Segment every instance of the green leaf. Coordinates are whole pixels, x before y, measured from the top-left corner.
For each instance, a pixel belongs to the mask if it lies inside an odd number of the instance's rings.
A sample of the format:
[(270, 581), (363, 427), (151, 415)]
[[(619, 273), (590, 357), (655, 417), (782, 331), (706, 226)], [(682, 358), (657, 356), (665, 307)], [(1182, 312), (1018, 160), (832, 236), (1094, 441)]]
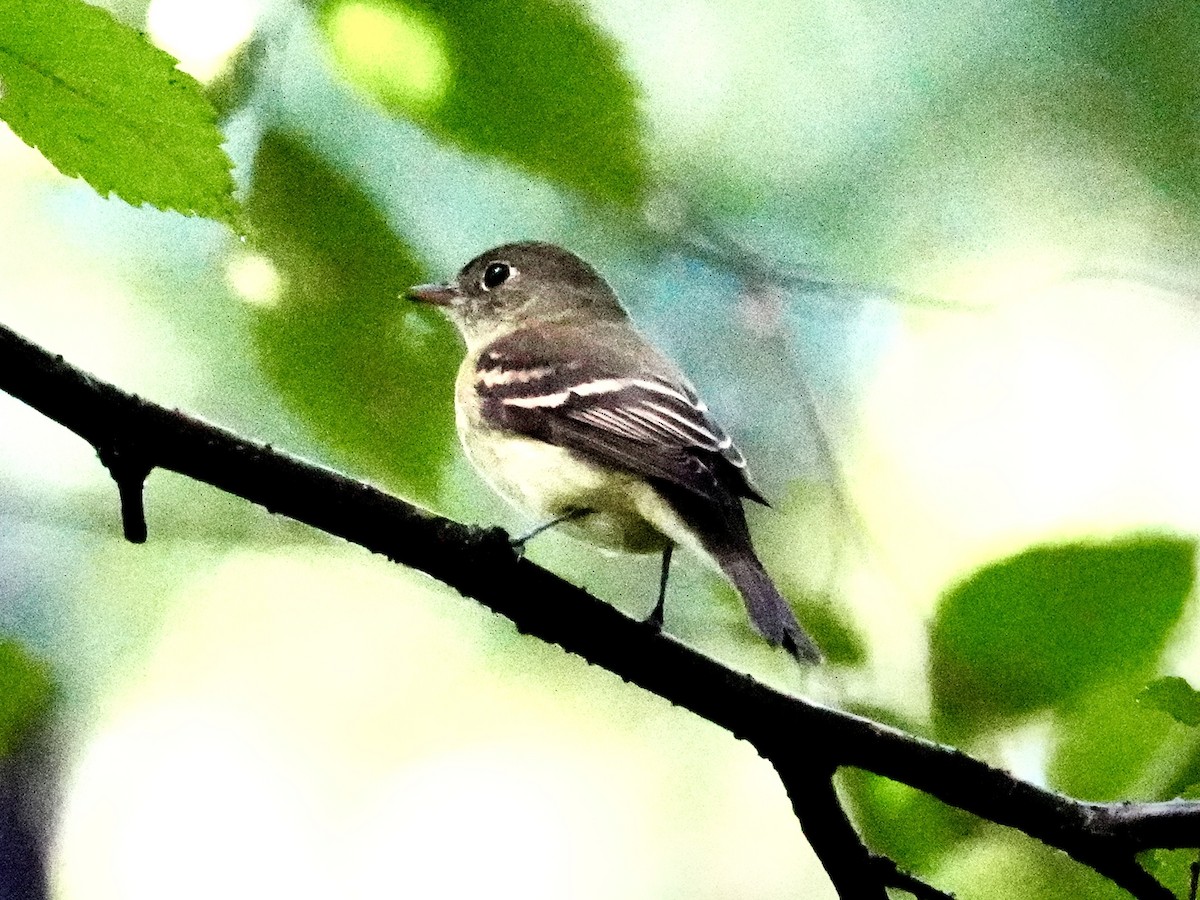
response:
[(226, 120), (239, 110), (249, 104), (265, 68), (269, 65), (269, 46), (271, 39), (269, 34), (259, 33), (252, 39), (243, 44), (224, 65), (217, 75), (204, 86), (204, 94), (219, 120)]
[(335, 57), (348, 78), (391, 112), (405, 116), (470, 151), (493, 156), (600, 201), (634, 206), (643, 199), (647, 180), (637, 88), (623, 68), (616, 43), (589, 21), (580, 7), (555, 0), (488, 0), (467, 4), (444, 0), (321, 0), (321, 18)]
[(43, 720), (50, 707), (54, 692), (48, 666), (33, 657), (16, 640), (0, 639), (0, 759), (6, 758), (16, 750), (34, 727)]
[(994, 718), (1017, 716), (1060, 703), (1101, 682), (1150, 666), (1181, 612), (1193, 582), (1195, 543), (1175, 537), (1141, 535), (1110, 542), (1038, 547), (983, 569), (943, 597), (931, 633), (931, 672), (934, 709), (939, 726), (977, 730)]
[(282, 291), (272, 304), (258, 308), (253, 334), (262, 365), (291, 408), (309, 424), (318, 438), (358, 470), (396, 485), (426, 502), (436, 497), (444, 467), (455, 452), (453, 381), (462, 352), (455, 330), (437, 312), (407, 301), (402, 293), (424, 275), (410, 250), (394, 235), (381, 215), (358, 188), (291, 138), (270, 131), (260, 144), (247, 208), (259, 248), (271, 258), (282, 277)]
[(1194, 203), (1200, 198), (1200, 177), (1196, 168), (1197, 121), (1200, 116), (1200, 83), (1195, 76), (1196, 59), (1200, 57), (1200, 12), (1192, 0), (1162, 0), (1152, 3), (1115, 4), (1104, 0), (1079, 0), (1056, 4), (1065, 26), (1067, 44), (1105, 82), (1107, 102), (1099, 101), (1097, 94), (1083, 95), (1075, 110), (1087, 127), (1113, 145), (1160, 188)]
[(1163, 798), (1180, 797), (1186, 799), (1200, 799), (1200, 732), (1192, 731), (1180, 726), (1175, 726), (1193, 738), (1189, 751), (1178, 765), (1174, 767), (1170, 784), (1162, 793)]
[(178, 70), (172, 57), (149, 44), (140, 34), (116, 22), (109, 13), (78, 0), (0, 0), (0, 115), (25, 142), (41, 151), (64, 175), (82, 177), (101, 195), (115, 194), (133, 205), (144, 203), (237, 224), (238, 209), (232, 195), (231, 161), (221, 148), (222, 138), (214, 123), (215, 115), (194, 78)]
[(1138, 702), (1138, 687), (1144, 679), (1132, 678), (1114, 683), (1106, 683), (1061, 706), (1053, 753), (1048, 766), (1048, 780), (1054, 788), (1072, 796), (1095, 801), (1126, 799), (1165, 799), (1171, 795), (1175, 766), (1164, 765), (1164, 760), (1178, 758), (1182, 730), (1169, 719)]
[(1057, 850), (1051, 849), (1024, 836), (1003, 830), (989, 823), (985, 832), (986, 839), (974, 842), (965, 852), (949, 860), (938, 872), (937, 887), (965, 900), (1106, 900), (1130, 900), (1130, 895), (1101, 875)]
[(855, 823), (865, 842), (873, 852), (893, 858), (904, 870), (919, 874), (927, 874), (933, 871), (943, 856), (976, 832), (980, 823), (979, 819), (908, 786), (862, 770), (848, 769), (839, 774), (839, 785), (850, 803)]
[(1147, 708), (1166, 713), (1179, 723), (1193, 727), (1200, 725), (1200, 694), (1185, 679), (1175, 676), (1170, 676), (1157, 679), (1146, 686), (1138, 696), (1136, 701)]
[(1138, 855), (1138, 860), (1144, 868), (1177, 897), (1188, 897), (1192, 876), (1192, 867), (1200, 864), (1200, 856), (1196, 849), (1167, 850), (1156, 849)]
[[(826, 598), (802, 599), (797, 608), (797, 615), (803, 626), (811, 635), (829, 664), (851, 667), (863, 664), (867, 656), (867, 648), (862, 636), (847, 616)], [(789, 592), (788, 596), (798, 596)]]

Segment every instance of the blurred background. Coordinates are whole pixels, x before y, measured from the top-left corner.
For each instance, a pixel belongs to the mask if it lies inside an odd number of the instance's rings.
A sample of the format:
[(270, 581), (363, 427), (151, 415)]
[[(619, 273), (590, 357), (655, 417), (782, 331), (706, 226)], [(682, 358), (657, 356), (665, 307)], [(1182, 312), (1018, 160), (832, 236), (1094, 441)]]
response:
[[(741, 446), (774, 509), (751, 511), (759, 552), (831, 660), (806, 672), (753, 637), (734, 594), (690, 559), (676, 563), (665, 627), (703, 651), (787, 689), (951, 742), (1040, 783), (1090, 799), (1173, 797), (1200, 780), (1200, 745), (1173, 704), (1145, 702), (1144, 687), (1160, 675), (1200, 681), (1200, 626), (1190, 596), (1200, 509), (1199, 177), (1196, 162), (1200, 13), (1188, 3), (836, 2), (454, 0), (116, 0), (107, 6), (205, 84), (227, 137), (250, 232), (97, 196), (0, 127), (0, 322), (116, 385), (360, 478), (460, 520), (527, 529), (465, 466), (453, 433), (450, 384), (462, 350), (447, 322), (401, 298), (407, 285), (449, 277), (476, 252), (515, 238), (551, 239), (587, 257), (617, 288), (640, 327), (678, 358)], [(426, 578), (172, 474), (155, 471), (147, 484), (148, 544), (122, 541), (115, 488), (87, 444), (7, 397), (0, 396), (0, 830), (10, 836), (0, 895), (78, 900), (209, 897), (833, 897), (772, 770), (748, 745), (582, 661), (516, 633), (510, 624)], [(964, 898), (1123, 896), (1040, 846), (871, 775), (847, 772), (840, 785), (871, 847)], [(654, 603), (658, 560), (605, 557), (551, 533), (531, 544), (530, 557), (639, 617)], [(1182, 892), (1185, 862), (1165, 854), (1146, 861)]]

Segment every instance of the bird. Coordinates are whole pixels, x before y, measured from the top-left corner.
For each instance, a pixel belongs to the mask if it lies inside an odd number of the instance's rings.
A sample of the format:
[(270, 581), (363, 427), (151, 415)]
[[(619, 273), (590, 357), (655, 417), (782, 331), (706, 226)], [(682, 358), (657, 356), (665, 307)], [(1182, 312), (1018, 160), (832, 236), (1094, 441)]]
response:
[(519, 509), (545, 521), (516, 542), (520, 544), (553, 526), (603, 548), (633, 553), (662, 553), (658, 600), (647, 620), (661, 628), (673, 549), (683, 545), (726, 577), (740, 595), (753, 628), (772, 645), (781, 646), (802, 662), (819, 663), (823, 656), (773, 582), (753, 548), (743, 506), (744, 499), (770, 506), (747, 472), (746, 460), (677, 365), (637, 330), (613, 289), (591, 265), (565, 248), (539, 241), (523, 241), (496, 246), (468, 261), (451, 281), (410, 287), (409, 299), (441, 308), (457, 328), (467, 349), (455, 381), (456, 428), (467, 458), (494, 490)]

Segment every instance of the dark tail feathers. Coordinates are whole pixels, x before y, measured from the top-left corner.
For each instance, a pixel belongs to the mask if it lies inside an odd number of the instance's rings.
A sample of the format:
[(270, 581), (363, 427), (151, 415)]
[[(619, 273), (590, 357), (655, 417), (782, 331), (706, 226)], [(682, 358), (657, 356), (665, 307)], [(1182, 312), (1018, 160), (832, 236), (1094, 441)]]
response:
[(790, 607), (752, 552), (722, 554), (716, 561), (741, 595), (751, 622), (756, 631), (773, 645), (781, 645), (798, 660), (817, 664), (824, 658), (812, 639), (797, 621)]

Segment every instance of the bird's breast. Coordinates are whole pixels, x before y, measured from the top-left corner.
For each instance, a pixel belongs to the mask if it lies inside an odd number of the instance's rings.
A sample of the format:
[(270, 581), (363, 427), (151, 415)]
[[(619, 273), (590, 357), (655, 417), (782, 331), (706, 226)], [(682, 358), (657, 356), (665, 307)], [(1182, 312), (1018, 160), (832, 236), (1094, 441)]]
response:
[(470, 404), (475, 402), (473, 391), (465, 396), (461, 390), (456, 398), (456, 417), (459, 436), (468, 459), (489, 484), (511, 504), (539, 519), (548, 520), (582, 508), (593, 512), (562, 526), (565, 531), (590, 542), (610, 549), (638, 553), (659, 552), (674, 541), (663, 533), (658, 515), (646, 514), (666, 504), (654, 487), (632, 473), (600, 466), (559, 446), (485, 425)]

